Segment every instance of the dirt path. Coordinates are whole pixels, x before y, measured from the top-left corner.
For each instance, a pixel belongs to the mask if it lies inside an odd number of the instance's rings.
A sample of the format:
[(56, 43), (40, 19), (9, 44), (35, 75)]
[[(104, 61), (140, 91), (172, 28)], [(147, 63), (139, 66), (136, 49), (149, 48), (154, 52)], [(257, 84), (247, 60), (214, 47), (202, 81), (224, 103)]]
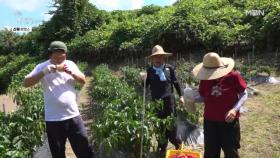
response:
[(246, 158), (280, 158), (280, 84), (276, 85), (270, 84), (264, 84), (254, 87), (260, 91), (260, 95), (252, 97), (248, 99), (245, 105), (248, 109), (248, 112), (243, 116), (242, 116), (240, 121), (241, 125), (241, 143), (240, 156)]
[[(90, 126), (93, 120), (92, 119), (92, 108), (90, 96), (89, 94), (90, 94), (91, 83), (93, 78), (89, 76), (90, 77), (86, 77), (86, 82), (82, 89), (81, 88), (79, 99), (80, 106), (79, 108), (83, 119), (87, 130), (88, 135), (90, 136)], [(66, 146), (66, 157), (69, 158), (76, 158), (75, 154), (74, 153), (68, 140), (67, 139)]]

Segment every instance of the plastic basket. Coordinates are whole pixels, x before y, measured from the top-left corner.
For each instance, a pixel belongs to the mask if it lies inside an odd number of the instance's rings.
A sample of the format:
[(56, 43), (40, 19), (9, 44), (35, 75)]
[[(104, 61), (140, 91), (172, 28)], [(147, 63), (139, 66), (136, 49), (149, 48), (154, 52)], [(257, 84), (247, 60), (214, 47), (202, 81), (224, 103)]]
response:
[(194, 151), (187, 149), (183, 149), (184, 147), (182, 146), (180, 150), (167, 150), (166, 157), (167, 158), (200, 158), (202, 157), (200, 152), (198, 151)]

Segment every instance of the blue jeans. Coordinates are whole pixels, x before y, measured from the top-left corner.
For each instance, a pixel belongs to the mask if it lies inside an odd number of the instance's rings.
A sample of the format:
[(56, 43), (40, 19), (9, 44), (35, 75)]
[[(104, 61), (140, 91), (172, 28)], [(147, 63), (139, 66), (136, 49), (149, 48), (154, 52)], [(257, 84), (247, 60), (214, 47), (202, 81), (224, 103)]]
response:
[(66, 158), (65, 153), (65, 147), (66, 139), (68, 138), (72, 148), (77, 158), (92, 158), (93, 154), (92, 149), (88, 141), (86, 130), (81, 117), (77, 115), (77, 117), (62, 121), (46, 121), (46, 128), (48, 139), (49, 145), (51, 152), (53, 158)]

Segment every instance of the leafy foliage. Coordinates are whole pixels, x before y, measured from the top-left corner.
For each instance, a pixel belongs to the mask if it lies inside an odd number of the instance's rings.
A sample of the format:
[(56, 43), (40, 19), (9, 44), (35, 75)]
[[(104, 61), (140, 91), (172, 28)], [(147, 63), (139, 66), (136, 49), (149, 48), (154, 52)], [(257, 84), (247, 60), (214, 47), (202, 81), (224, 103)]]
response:
[(54, 0), (54, 1), (53, 7), (57, 8), (55, 10), (50, 12), (50, 14), (53, 14), (52, 20), (46, 24), (44, 28), (47, 29), (44, 31), (50, 31), (45, 33), (50, 34), (54, 33), (54, 35), (52, 38), (52, 40), (58, 39), (69, 40), (79, 34), (81, 30), (80, 25), (82, 14), (85, 8), (85, 6), (87, 2), (87, 0), (82, 0), (78, 1), (72, 0)]
[[(140, 154), (141, 130), (142, 113), (143, 99), (135, 92), (133, 87), (130, 87), (127, 83), (116, 77), (112, 75), (112, 73), (106, 65), (101, 65), (96, 68), (94, 72), (95, 76), (94, 83), (92, 84), (96, 85), (92, 88), (92, 95), (93, 99), (97, 102), (98, 106), (96, 110), (97, 118), (98, 118), (93, 125), (94, 144), (98, 145), (102, 145), (106, 147), (107, 151), (114, 150), (119, 150), (135, 154), (135, 156)], [(170, 126), (171, 117), (165, 120), (158, 119), (155, 115), (155, 109), (157, 106), (161, 106), (161, 104), (146, 104), (146, 114), (144, 126), (144, 149), (146, 153), (149, 152), (150, 147), (152, 147), (152, 140), (153, 136), (161, 139), (163, 131), (159, 131), (159, 127), (161, 123), (167, 124), (169, 128)]]
[[(45, 50), (51, 41), (56, 40), (61, 40), (68, 43), (71, 57), (80, 59), (85, 61), (100, 60), (105, 61), (119, 59), (128, 56), (133, 56), (137, 57), (144, 56), (148, 53), (153, 45), (160, 44), (169, 52), (178, 52), (187, 53), (187, 49), (197, 49), (198, 47), (207, 51), (213, 51), (231, 53), (243, 53), (243, 50), (248, 50), (249, 45), (254, 45), (258, 48), (272, 50), (279, 47), (279, 27), (280, 23), (279, 16), (279, 1), (275, 0), (269, 1), (264, 0), (254, 1), (221, 1), (211, 0), (207, 1), (199, 0), (192, 1), (186, 0), (180, 0), (173, 5), (163, 8), (155, 5), (145, 6), (141, 9), (125, 11), (116, 10), (118, 11), (107, 12), (103, 10), (99, 10), (87, 0), (73, 1), (75, 0), (53, 0), (52, 10), (49, 14), (53, 15), (49, 21), (34, 29), (35, 31), (23, 37), (19, 37), (6, 31), (1, 31), (0, 46), (0, 53), (4, 54), (13, 51), (17, 53), (27, 52), (30, 53), (41, 52)], [(250, 12), (258, 12), (262, 14), (251, 15)]]
[(5, 92), (8, 87), (9, 83), (10, 85), (11, 77), (12, 77), (11, 74), (15, 74), (17, 72), (24, 66), (28, 63), (32, 61), (32, 57), (31, 59), (28, 55), (22, 55), (15, 57), (15, 59), (13, 61), (9, 62), (5, 65), (5, 67), (0, 68), (0, 91), (1, 93)]
[[(77, 57), (91, 56), (97, 60), (102, 59), (110, 59), (121, 58), (127, 56), (143, 56), (149, 52), (151, 47), (156, 44), (160, 44), (170, 52), (186, 52), (186, 49), (193, 49), (200, 47), (208, 51), (228, 52), (233, 53), (237, 48), (239, 54), (243, 50), (248, 49), (248, 45), (253, 44), (262, 49), (279, 47), (277, 36), (279, 32), (279, 22), (278, 18), (279, 2), (274, 0), (271, 3), (263, 0), (258, 3), (247, 1), (243, 3), (240, 1), (216, 1), (212, 0), (208, 1), (198, 0), (192, 1), (182, 0), (171, 6), (163, 8), (155, 6), (147, 6), (135, 11), (113, 11), (108, 22), (92, 32), (82, 37), (77, 37), (71, 41), (71, 49)], [(264, 11), (265, 15), (252, 16), (248, 13), (253, 10)]]
[(21, 39), (21, 37), (13, 32), (5, 29), (6, 30), (1, 30), (0, 33), (0, 55), (6, 55), (12, 52), (15, 52), (16, 51), (16, 47), (18, 43)]
[(189, 62), (184, 61), (186, 60), (182, 60), (177, 62), (177, 69), (176, 73), (178, 77), (178, 78), (182, 84), (186, 84), (194, 86), (198, 86), (199, 82), (199, 80), (195, 78), (194, 77), (191, 72), (192, 72), (192, 70), (196, 64), (197, 63)]
[(35, 87), (31, 89), (26, 89), (22, 88), (21, 84), (24, 76), (34, 68), (35, 64), (32, 63), (27, 65), (24, 69), (22, 69), (12, 77), (12, 81), (9, 87), (9, 92), (14, 95), (16, 102), (19, 107), (16, 111), (10, 114), (6, 115), (0, 112), (0, 129), (1, 127), (0, 136), (0, 155), (5, 158), (12, 157), (18, 158), (25, 157), (30, 157), (34, 151), (36, 147), (42, 142), (42, 135), (44, 131), (43, 114), (43, 100), (42, 89), (38, 87)]
[(263, 66), (257, 65), (247, 66), (239, 64), (238, 65), (237, 64), (235, 68), (238, 72), (239, 71), (246, 81), (246, 82), (250, 82), (252, 78), (264, 73), (268, 76), (270, 76), (274, 70), (272, 70), (274, 69), (268, 66)]
[(140, 80), (139, 75), (141, 71), (141, 69), (140, 68), (136, 68), (125, 66), (126, 67), (122, 67), (121, 70), (123, 74), (123, 80), (127, 82), (128, 84), (129, 85), (136, 88), (136, 89), (140, 89), (141, 87), (141, 90), (143, 86)]

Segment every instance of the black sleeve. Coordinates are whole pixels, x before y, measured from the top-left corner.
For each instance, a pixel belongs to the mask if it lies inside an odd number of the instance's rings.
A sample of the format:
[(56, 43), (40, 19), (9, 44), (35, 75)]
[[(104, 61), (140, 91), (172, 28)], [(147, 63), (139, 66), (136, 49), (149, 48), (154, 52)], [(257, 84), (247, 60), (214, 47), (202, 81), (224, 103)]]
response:
[(176, 74), (174, 68), (171, 67), (170, 69), (171, 81), (175, 88), (179, 96), (182, 96), (182, 91), (179, 81), (177, 79)]

